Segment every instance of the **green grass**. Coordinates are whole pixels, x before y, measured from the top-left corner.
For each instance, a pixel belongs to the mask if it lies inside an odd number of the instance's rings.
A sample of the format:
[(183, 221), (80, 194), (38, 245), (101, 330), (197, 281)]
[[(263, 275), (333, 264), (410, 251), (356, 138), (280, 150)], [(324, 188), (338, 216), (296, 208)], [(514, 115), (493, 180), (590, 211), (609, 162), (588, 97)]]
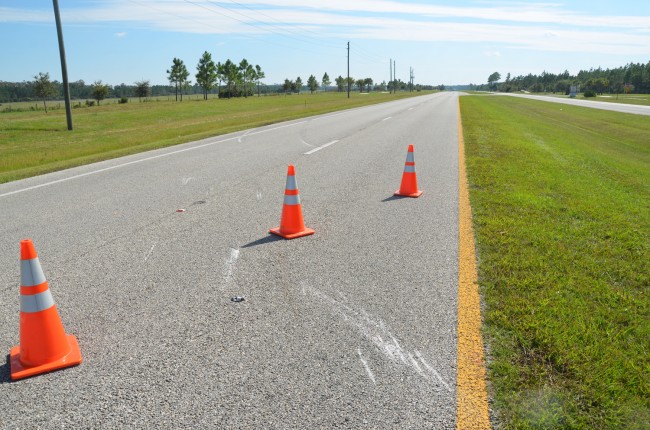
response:
[(494, 410), (503, 428), (522, 429), (650, 429), (650, 121), (647, 117), (568, 106), (560, 110), (553, 104), (518, 98), (464, 96), (461, 102), (468, 172), (479, 263), (479, 281), (484, 304), (485, 337), (489, 348), (488, 371)]
[(346, 93), (328, 93), (255, 97), (233, 99), (187, 100), (180, 102), (162, 100), (140, 103), (135, 98), (126, 104), (104, 103), (100, 106), (72, 109), (74, 131), (67, 131), (65, 109), (52, 110), (46, 114), (42, 111), (10, 112), (0, 113), (0, 183), (107, 159), (250, 128), (317, 114), (424, 94), (403, 92), (396, 94), (378, 93), (364, 94), (352, 93), (349, 100)]

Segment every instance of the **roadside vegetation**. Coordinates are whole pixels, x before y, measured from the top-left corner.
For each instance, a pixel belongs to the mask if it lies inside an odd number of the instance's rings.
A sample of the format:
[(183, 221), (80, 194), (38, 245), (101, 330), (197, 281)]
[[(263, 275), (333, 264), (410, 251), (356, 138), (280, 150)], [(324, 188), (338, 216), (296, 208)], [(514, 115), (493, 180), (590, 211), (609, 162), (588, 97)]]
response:
[(461, 102), (468, 173), (479, 264), (479, 282), (484, 304), (484, 334), (488, 351), (488, 371), (495, 417), (503, 428), (522, 429), (650, 429), (650, 122), (646, 117), (515, 98), (463, 96)]
[(509, 73), (505, 75), (505, 80), (501, 80), (502, 76), (498, 71), (488, 75), (487, 84), (476, 85), (472, 84), (454, 87), (459, 90), (466, 90), (512, 92), (549, 93), (565, 95), (570, 95), (572, 85), (578, 92), (592, 97), (605, 94), (615, 95), (626, 94), (650, 94), (650, 60), (647, 64), (639, 63), (630, 63), (624, 66), (610, 69), (594, 68), (587, 70), (580, 70), (577, 74), (573, 75), (567, 70), (560, 73), (555, 73), (544, 71), (540, 74), (533, 74), (513, 76)]
[(431, 92), (399, 92), (392, 94), (377, 92), (366, 94), (352, 93), (349, 100), (346, 93), (329, 92), (323, 93), (224, 99), (195, 100), (179, 102), (163, 100), (144, 103), (108, 104), (73, 110), (74, 131), (66, 131), (65, 109), (52, 110), (47, 115), (40, 111), (7, 112), (0, 114), (0, 183), (107, 159), (274, 123), (303, 117), (425, 94)]

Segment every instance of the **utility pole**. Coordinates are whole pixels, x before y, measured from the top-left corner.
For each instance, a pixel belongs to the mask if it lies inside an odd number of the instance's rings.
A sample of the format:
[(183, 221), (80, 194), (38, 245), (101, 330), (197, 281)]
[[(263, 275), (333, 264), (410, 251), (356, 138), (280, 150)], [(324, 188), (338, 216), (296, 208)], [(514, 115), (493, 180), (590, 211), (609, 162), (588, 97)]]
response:
[(58, 0), (53, 0), (53, 2), (57, 31), (61, 63), (64, 95), (67, 121), (67, 127), (70, 132), (73, 128), (72, 122), (70, 98), (67, 71), (66, 58), (59, 10), (58, 4)]
[(348, 40), (347, 45), (347, 97), (349, 100), (350, 96), (350, 65), (349, 67), (350, 61), (350, 43)]
[(393, 73), (394, 85), (394, 89), (395, 95), (397, 90), (397, 85), (396, 68), (396, 62), (394, 59), (393, 64)]
[(389, 94), (393, 93), (392, 92), (392, 75), (393, 69), (392, 65), (393, 61), (394, 60), (390, 59), (389, 68), (389, 77), (390, 75), (389, 82)]

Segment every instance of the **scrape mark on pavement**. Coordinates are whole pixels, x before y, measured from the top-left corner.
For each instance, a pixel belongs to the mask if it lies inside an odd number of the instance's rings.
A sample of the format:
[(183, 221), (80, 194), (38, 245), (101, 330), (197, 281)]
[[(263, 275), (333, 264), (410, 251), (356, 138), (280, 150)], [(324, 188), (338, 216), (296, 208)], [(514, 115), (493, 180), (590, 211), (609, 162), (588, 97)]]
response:
[(368, 375), (372, 382), (376, 385), (376, 381), (373, 373), (369, 367), (366, 360), (364, 359), (362, 355), (361, 348), (359, 347), (357, 353), (358, 351), (359, 358), (363, 365)]
[(230, 253), (229, 258), (227, 261), (226, 267), (224, 271), (224, 280), (226, 285), (231, 281), (234, 268), (235, 264), (239, 256), (240, 251), (238, 249), (230, 248)]
[(145, 262), (148, 260), (157, 244), (157, 240), (152, 246), (149, 251), (146, 255), (144, 259), (144, 263)]
[[(339, 294), (346, 303), (341, 302), (311, 286), (301, 283), (303, 294), (308, 293), (323, 302), (330, 305), (334, 313), (340, 316), (342, 320), (358, 330), (364, 338), (373, 344), (380, 355), (392, 363), (399, 366), (406, 366), (427, 381), (431, 382), (438, 387), (451, 391), (451, 389), (434, 369), (422, 360), (422, 356), (416, 349), (413, 353), (401, 346), (397, 337), (392, 334), (390, 329), (381, 319), (376, 320), (366, 311), (362, 308), (355, 309), (345, 297), (340, 292)], [(428, 372), (423, 369), (415, 358), (414, 353), (422, 363)]]

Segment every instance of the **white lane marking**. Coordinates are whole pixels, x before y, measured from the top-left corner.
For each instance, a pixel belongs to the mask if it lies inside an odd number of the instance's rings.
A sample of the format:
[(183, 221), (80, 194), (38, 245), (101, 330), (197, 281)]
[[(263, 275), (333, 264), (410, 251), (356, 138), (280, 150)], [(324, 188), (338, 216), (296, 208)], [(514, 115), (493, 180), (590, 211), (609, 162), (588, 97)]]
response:
[(358, 351), (359, 358), (363, 365), (368, 375), (372, 382), (376, 385), (376, 381), (373, 373), (369, 367), (366, 360), (363, 358), (362, 353), (360, 347), (359, 347), (357, 353)]
[(309, 151), (303, 154), (306, 155), (310, 155), (318, 151), (336, 143), (340, 141), (339, 140), (335, 140), (330, 142), (315, 148), (315, 149)]
[(452, 392), (452, 390), (450, 386), (446, 383), (437, 371), (424, 360), (419, 351), (416, 350), (415, 353), (418, 358), (427, 369), (428, 370), (435, 375), (441, 384), (450, 392)]
[(393, 117), (392, 116), (388, 116), (390, 117), (387, 117), (381, 120), (383, 121), (381, 122), (389, 120)]
[(239, 136), (237, 140), (240, 144), (242, 142), (242, 138), (243, 138), (250, 134), (251, 132), (251, 130), (249, 130), (244, 133), (244, 134)]
[(414, 109), (415, 108), (412, 107), (408, 108), (408, 111), (410, 111)]
[[(132, 161), (88, 172), (68, 177), (37, 185), (5, 193), (0, 195), (0, 198), (56, 184), (116, 169), (156, 159), (178, 154), (210, 146), (217, 144), (235, 140), (239, 137), (234, 136), (232, 137), (199, 145), (181, 149), (153, 156)], [(298, 121), (300, 122), (293, 123), (249, 133), (248, 136), (251, 136), (297, 125), (307, 122), (308, 121)]]

